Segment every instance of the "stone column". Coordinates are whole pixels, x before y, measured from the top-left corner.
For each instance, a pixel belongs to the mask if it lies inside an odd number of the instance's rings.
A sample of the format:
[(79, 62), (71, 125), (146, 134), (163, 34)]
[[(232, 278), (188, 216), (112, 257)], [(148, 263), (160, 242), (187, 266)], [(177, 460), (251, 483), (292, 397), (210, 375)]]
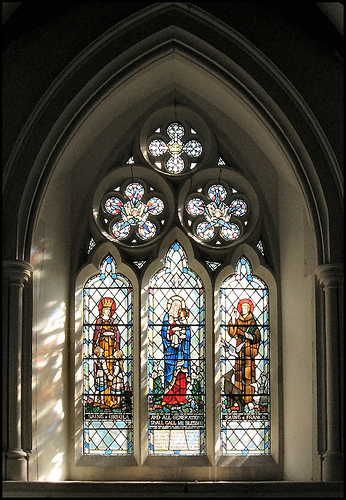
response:
[(318, 279), (323, 288), (324, 294), (324, 330), (326, 350), (326, 371), (326, 447), (326, 451), (323, 456), (322, 469), (322, 481), (341, 481), (343, 477), (343, 455), (341, 447), (341, 413), (343, 410), (341, 407), (341, 374), (340, 366), (342, 353), (341, 343), (343, 332), (342, 328), (341, 289), (343, 277), (343, 269), (341, 265), (335, 264), (324, 264), (317, 267), (316, 274)]
[[(13, 261), (5, 261), (3, 264), (3, 269), (5, 281), (5, 293), (7, 301), (7, 309), (5, 312), (5, 322), (3, 334), (5, 337), (4, 344), (6, 348), (4, 355), (5, 359), (4, 374), (6, 380), (7, 408), (5, 408), (7, 425), (7, 449), (5, 452), (5, 480), (27, 481), (27, 454), (22, 448), (22, 360), (23, 330), (23, 297), (24, 285), (29, 279), (33, 270), (32, 266), (28, 262), (17, 260)], [(25, 397), (31, 397), (31, 394), (26, 394)]]

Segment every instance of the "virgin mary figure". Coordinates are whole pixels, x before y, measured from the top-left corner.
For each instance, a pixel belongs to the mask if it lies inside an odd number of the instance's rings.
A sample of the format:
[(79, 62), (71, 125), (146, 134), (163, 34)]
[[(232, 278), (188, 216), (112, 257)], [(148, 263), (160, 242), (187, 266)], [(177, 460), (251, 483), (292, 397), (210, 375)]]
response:
[(164, 351), (164, 393), (162, 405), (183, 405), (188, 403), (187, 397), (187, 392), (191, 383), (190, 346), (191, 334), (190, 326), (187, 323), (188, 313), (184, 300), (177, 295), (170, 298), (167, 302), (167, 311), (164, 317), (161, 333)]

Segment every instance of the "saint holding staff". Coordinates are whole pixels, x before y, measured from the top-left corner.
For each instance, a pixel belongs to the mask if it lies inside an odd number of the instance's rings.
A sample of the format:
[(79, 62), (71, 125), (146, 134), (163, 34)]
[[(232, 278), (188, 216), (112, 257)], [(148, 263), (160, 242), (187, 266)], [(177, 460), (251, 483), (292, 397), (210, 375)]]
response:
[(236, 309), (232, 309), (231, 318), (228, 327), (228, 331), (230, 336), (237, 339), (237, 356), (235, 362), (235, 386), (242, 391), (244, 403), (252, 402), (253, 396), (255, 392), (254, 385), (256, 381), (256, 370), (255, 357), (257, 356), (260, 342), (260, 333), (253, 315), (254, 306), (252, 300), (244, 298), (240, 300)]

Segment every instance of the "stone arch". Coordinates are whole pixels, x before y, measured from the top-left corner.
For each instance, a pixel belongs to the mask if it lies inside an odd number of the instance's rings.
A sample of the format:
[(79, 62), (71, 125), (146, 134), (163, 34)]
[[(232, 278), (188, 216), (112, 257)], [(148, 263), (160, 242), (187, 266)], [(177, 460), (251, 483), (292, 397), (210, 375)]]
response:
[[(22, 172), (33, 164), (24, 189), (21, 207), (18, 216), (18, 242), (17, 255), (28, 257), (31, 230), (34, 224), (35, 215), (28, 218), (29, 213), (35, 214), (52, 171), (52, 166), (75, 134), (95, 106), (100, 106), (115, 89), (119, 95), (120, 87), (125, 88), (125, 82), (130, 82), (133, 75), (143, 72), (154, 74), (154, 68), (165, 60), (176, 59), (172, 70), (176, 77), (181, 69), (188, 67), (188, 72), (181, 71), (183, 82), (176, 81), (155, 98), (154, 103), (181, 85), (191, 89), (191, 80), (197, 80), (202, 67), (202, 82), (213, 74), (215, 84), (227, 81), (226, 86), (256, 114), (260, 113), (273, 132), (289, 160), (291, 169), (297, 177), (308, 207), (315, 229), (318, 246), (319, 260), (329, 261), (331, 251), (328, 240), (332, 222), (323, 193), (323, 188), (314, 169), (323, 161), (332, 168), (338, 194), (342, 188), (336, 160), (318, 123), (304, 101), (298, 95), (293, 87), (269, 60), (234, 30), (230, 30), (195, 6), (187, 9), (184, 4), (172, 4), (168, 3), (149, 7), (107, 32), (72, 62), (56, 80), (30, 117), (19, 138), (7, 166), (8, 180), (20, 165)], [(257, 73), (259, 60), (263, 73), (273, 84), (279, 82), (281, 92), (289, 95), (290, 103), (300, 115), (300, 122), (313, 129), (323, 153), (318, 163), (316, 145), (309, 141), (302, 143), (289, 118), (280, 109), (270, 96), (257, 82), (259, 78), (239, 65), (239, 57), (245, 54), (250, 55), (252, 63), (256, 64)], [(179, 20), (175, 18), (175, 24), (162, 29), (116, 57), (110, 58), (110, 49), (119, 41), (119, 37), (125, 33), (129, 36), (140, 25), (171, 12), (179, 12)], [(223, 35), (224, 39), (233, 46), (233, 58), (218, 51), (204, 41), (180, 27), (192, 19)], [(69, 101), (63, 103), (59, 110), (55, 109), (56, 123), (51, 127), (52, 104), (78, 78), (80, 90), (69, 96)], [(38, 123), (42, 126), (46, 121), (46, 137), (42, 143), (42, 130), (37, 130)], [(96, 53), (100, 61), (97, 72), (91, 67)], [(204, 99), (200, 88), (193, 91), (202, 104)], [(244, 108), (233, 109), (234, 115), (240, 113), (245, 116)], [(81, 68), (88, 77), (81, 79)], [(27, 243), (22, 240), (29, 230)]]

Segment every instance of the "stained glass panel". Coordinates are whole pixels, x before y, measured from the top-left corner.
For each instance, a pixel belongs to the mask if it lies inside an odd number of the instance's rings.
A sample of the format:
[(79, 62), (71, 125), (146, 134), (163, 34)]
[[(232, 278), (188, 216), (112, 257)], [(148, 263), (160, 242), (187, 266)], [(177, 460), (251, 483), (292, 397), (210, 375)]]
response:
[(118, 274), (114, 259), (109, 255), (102, 261), (99, 274), (89, 279), (85, 284), (83, 290), (83, 444), (83, 455), (121, 455), (133, 453), (132, 393), (133, 298), (133, 292), (131, 283), (125, 276)]
[[(146, 201), (147, 196), (145, 196), (147, 189), (139, 182), (130, 182), (126, 187), (123, 194), (118, 194), (115, 196), (106, 197), (102, 204), (102, 209), (107, 216), (104, 220), (112, 236), (112, 239), (123, 240), (129, 239), (135, 237), (132, 243), (137, 243), (141, 241), (147, 241), (153, 238), (159, 232), (159, 224), (154, 220), (148, 220), (150, 218), (159, 216), (164, 210), (165, 204), (159, 197), (155, 196)], [(114, 191), (120, 192), (120, 186), (117, 186)], [(159, 218), (159, 222), (164, 223), (163, 216)], [(112, 216), (110, 221), (107, 220), (109, 215)], [(154, 190), (150, 186), (149, 191)], [(102, 233), (107, 236), (107, 233)]]
[(260, 240), (259, 240), (256, 246), (257, 246), (257, 247), (260, 251), (262, 254), (263, 256), (264, 254), (264, 249), (263, 242)]
[(148, 148), (150, 153), (154, 156), (161, 156), (167, 152), (168, 151), (168, 147), (164, 141), (162, 140), (156, 139), (152, 141), (151, 142)]
[(183, 149), (185, 153), (189, 156), (196, 157), (200, 156), (202, 153), (202, 146), (199, 141), (194, 140), (190, 140), (184, 147)]
[(90, 253), (92, 249), (96, 244), (95, 240), (91, 237), (89, 243), (87, 252), (88, 254)]
[(149, 449), (149, 455), (200, 455), (204, 453), (205, 445), (205, 293), (203, 285), (197, 274), (189, 268), (185, 252), (179, 243), (175, 242), (167, 252), (163, 269), (153, 276), (149, 285), (148, 300), (148, 375)]
[(270, 453), (270, 407), (269, 384), (269, 298), (267, 286), (261, 279), (253, 275), (250, 263), (243, 255), (237, 265), (236, 273), (225, 279), (220, 289), (220, 339), (222, 384), (221, 395), (221, 454), (226, 455), (250, 454), (257, 455)]
[[(148, 153), (154, 157), (163, 157), (163, 163), (167, 171), (171, 174), (179, 174), (189, 167), (191, 169), (197, 165), (197, 162), (193, 162), (188, 158), (194, 159), (201, 157), (203, 150), (202, 144), (195, 139), (189, 140), (183, 140), (185, 135), (185, 128), (180, 123), (174, 122), (169, 124), (166, 130), (168, 138), (167, 143), (162, 138), (153, 138), (148, 145)], [(156, 166), (161, 169), (162, 165), (161, 162), (155, 162)], [(184, 160), (181, 155), (184, 153), (189, 157)], [(191, 133), (197, 133), (191, 129)], [(170, 157), (167, 158), (167, 152)], [(156, 132), (161, 129), (157, 129)]]
[[(207, 190), (206, 196), (201, 193), (201, 198), (193, 194), (189, 195), (185, 202), (185, 209), (188, 216), (186, 220), (187, 224), (192, 227), (192, 231), (199, 240), (206, 242), (210, 242), (217, 245), (226, 242), (232, 242), (240, 238), (244, 232), (242, 224), (247, 225), (247, 221), (245, 219), (248, 214), (249, 208), (244, 199), (234, 197), (235, 190), (227, 188), (221, 184), (211, 184)], [(194, 223), (190, 220), (189, 216), (196, 219)], [(204, 190), (199, 188), (198, 193)], [(227, 202), (227, 197), (229, 200), (229, 205)], [(221, 241), (217, 238), (221, 236)], [(243, 222), (240, 222), (241, 218)]]

